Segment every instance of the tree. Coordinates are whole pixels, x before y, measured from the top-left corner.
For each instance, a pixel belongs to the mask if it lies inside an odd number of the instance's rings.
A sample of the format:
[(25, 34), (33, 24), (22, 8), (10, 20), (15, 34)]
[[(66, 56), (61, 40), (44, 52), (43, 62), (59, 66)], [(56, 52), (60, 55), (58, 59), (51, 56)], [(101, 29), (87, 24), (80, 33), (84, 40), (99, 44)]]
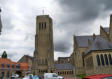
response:
[(7, 54), (5, 50), (2, 55), (2, 58), (7, 58)]

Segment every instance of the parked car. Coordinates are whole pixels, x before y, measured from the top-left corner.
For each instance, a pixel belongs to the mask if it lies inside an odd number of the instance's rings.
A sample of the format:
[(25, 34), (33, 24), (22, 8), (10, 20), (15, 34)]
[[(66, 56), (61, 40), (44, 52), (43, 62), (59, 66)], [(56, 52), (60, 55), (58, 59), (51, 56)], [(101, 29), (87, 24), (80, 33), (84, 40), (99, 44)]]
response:
[(34, 77), (33, 75), (33, 79), (42, 79), (40, 77), (35, 75)]
[(65, 79), (63, 77), (58, 75), (55, 73), (45, 73), (44, 75), (44, 79)]
[(33, 75), (31, 74), (26, 76), (22, 79), (33, 79)]
[(82, 79), (112, 79), (112, 74), (99, 74), (97, 75), (88, 76), (84, 78)]
[(15, 74), (11, 76), (11, 79), (15, 79), (19, 78), (19, 75), (17, 74)]

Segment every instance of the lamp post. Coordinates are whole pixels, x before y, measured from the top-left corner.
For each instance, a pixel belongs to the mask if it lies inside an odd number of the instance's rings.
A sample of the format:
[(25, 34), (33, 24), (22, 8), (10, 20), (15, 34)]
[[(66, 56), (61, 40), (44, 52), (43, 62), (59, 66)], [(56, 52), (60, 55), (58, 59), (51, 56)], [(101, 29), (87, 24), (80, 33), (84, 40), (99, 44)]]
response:
[(76, 79), (76, 68), (74, 66), (73, 70), (74, 74), (74, 79)]

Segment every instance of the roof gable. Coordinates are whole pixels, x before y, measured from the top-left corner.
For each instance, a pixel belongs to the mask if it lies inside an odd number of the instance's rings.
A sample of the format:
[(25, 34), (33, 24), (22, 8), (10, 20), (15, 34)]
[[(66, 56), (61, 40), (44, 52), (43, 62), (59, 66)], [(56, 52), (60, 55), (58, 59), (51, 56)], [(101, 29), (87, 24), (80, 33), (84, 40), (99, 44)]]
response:
[(93, 36), (76, 36), (76, 39), (79, 47), (88, 47), (88, 38), (90, 41), (93, 40)]
[(104, 39), (99, 36), (97, 36), (95, 40), (93, 40), (91, 45), (89, 49), (87, 50), (86, 54), (90, 52), (90, 51), (97, 50), (108, 50), (112, 49), (112, 43), (111, 43), (107, 40)]

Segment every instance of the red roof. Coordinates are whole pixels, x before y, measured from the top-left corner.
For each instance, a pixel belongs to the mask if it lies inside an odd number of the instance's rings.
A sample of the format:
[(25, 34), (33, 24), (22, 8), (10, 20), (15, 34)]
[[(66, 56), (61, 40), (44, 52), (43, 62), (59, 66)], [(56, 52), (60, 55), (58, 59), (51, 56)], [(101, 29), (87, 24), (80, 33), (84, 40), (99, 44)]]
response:
[(100, 74), (98, 75), (94, 75), (88, 76), (85, 78), (94, 79), (103, 79), (101, 78), (112, 76), (112, 74)]

